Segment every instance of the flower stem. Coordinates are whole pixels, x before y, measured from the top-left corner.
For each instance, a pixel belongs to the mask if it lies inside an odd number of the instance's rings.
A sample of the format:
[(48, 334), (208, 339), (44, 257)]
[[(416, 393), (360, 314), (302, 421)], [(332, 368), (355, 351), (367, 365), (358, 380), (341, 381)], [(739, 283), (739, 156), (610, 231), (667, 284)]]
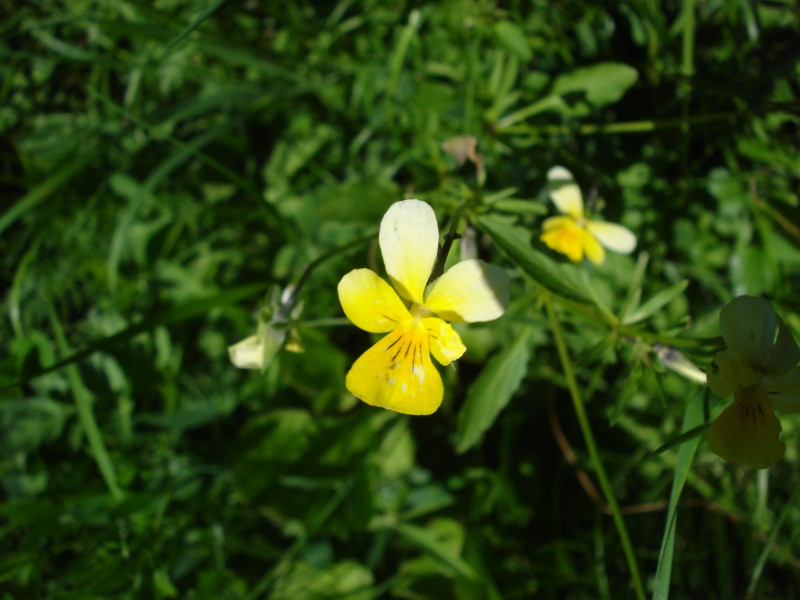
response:
[(454, 241), (460, 237), (458, 230), (464, 210), (462, 205), (453, 216), (450, 226), (450, 230), (446, 236), (442, 246), (440, 247), (435, 264), (428, 282), (434, 281), (443, 274), (446, 261)]
[(358, 239), (354, 241), (332, 249), (328, 251), (307, 265), (288, 297), (283, 303), (277, 320), (284, 321), (290, 313), (303, 287), (313, 273), (315, 269), (326, 261), (339, 255), (347, 252), (374, 239), (377, 235), (373, 234)]
[(554, 338), (575, 411), (590, 458), (593, 465), (621, 541), (636, 595), (639, 600), (645, 600), (646, 597), (633, 549), (619, 506), (599, 455), (591, 427), (574, 373), (563, 336), (560, 324), (555, 314), (552, 297), (550, 293), (545, 293), (545, 306), (550, 320)]

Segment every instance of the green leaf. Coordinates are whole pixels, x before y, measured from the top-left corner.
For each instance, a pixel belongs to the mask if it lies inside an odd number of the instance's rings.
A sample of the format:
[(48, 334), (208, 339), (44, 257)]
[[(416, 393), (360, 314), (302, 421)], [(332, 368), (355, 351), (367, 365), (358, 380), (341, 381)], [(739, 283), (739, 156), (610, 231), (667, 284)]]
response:
[(607, 62), (573, 70), (558, 77), (553, 85), (552, 94), (562, 96), (575, 92), (584, 93), (588, 102), (596, 107), (600, 107), (617, 102), (638, 79), (638, 73), (633, 67), (619, 63)]
[(529, 233), (502, 220), (491, 217), (482, 216), (478, 218), (477, 223), (508, 256), (515, 263), (543, 287), (556, 294), (574, 300), (590, 304), (595, 304), (581, 282), (580, 272), (575, 266), (564, 264), (560, 264), (534, 249), (529, 242)]
[(368, 591), (373, 582), (372, 573), (364, 566), (352, 560), (347, 560), (318, 568), (310, 564), (299, 561), (292, 566), (288, 573), (279, 580), (269, 597), (275, 600), (293, 600), (299, 598), (317, 599), (330, 598), (346, 598), (350, 600), (366, 600), (374, 596)]
[(9, 455), (17, 452), (22, 453), (34, 451), (44, 444), (56, 440), (61, 433), (66, 419), (70, 411), (67, 406), (54, 401), (48, 398), (30, 397), (23, 400), (8, 400), (0, 404), (0, 450), (4, 454)]
[[(695, 454), (701, 440), (701, 436), (695, 436), (680, 447), (675, 468), (675, 475), (671, 492), (667, 514), (665, 531), (663, 537), (655, 576), (653, 600), (668, 600), (674, 550), (677, 521), (678, 504), (682, 490), (688, 477)], [(703, 425), (703, 403), (696, 398), (689, 402), (685, 410), (682, 431), (682, 436), (693, 432)]]
[(533, 56), (533, 51), (523, 31), (513, 22), (504, 20), (496, 23), (494, 29), (495, 34), (500, 45), (526, 63), (531, 60)]
[(622, 319), (625, 324), (633, 324), (648, 318), (680, 296), (685, 290), (688, 285), (688, 280), (685, 280), (658, 292), (643, 304)]
[(407, 542), (425, 552), (451, 569), (461, 576), (474, 581), (478, 577), (471, 566), (467, 563), (450, 548), (437, 539), (429, 530), (408, 523), (400, 523), (394, 526), (394, 530)]
[(390, 205), (401, 196), (400, 188), (393, 181), (385, 177), (375, 176), (369, 176), (362, 179), (358, 179), (346, 182), (325, 192), (316, 207), (316, 213), (320, 220), (326, 221), (351, 221), (377, 223)]
[(528, 338), (530, 330), (525, 326), (512, 344), (490, 360), (469, 390), (466, 401), (459, 414), (456, 436), (456, 449), (459, 454), (465, 452), (479, 441), (487, 429), (493, 424), (501, 410), (507, 405), (523, 380), (529, 358)]

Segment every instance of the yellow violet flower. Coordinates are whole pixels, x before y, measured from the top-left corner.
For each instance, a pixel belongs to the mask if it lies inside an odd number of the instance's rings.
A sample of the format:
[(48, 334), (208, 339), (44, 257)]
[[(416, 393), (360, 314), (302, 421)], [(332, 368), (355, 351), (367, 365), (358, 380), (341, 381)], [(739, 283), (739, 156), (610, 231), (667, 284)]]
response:
[(500, 268), (475, 259), (459, 262), (432, 283), (428, 284), (438, 255), (439, 231), (435, 215), (428, 203), (413, 199), (395, 202), (380, 221), (379, 243), (387, 273), (395, 289), (370, 269), (356, 269), (345, 275), (338, 285), (339, 300), (347, 317), (358, 327), (368, 332), (388, 334), (358, 358), (346, 376), (346, 387), (355, 396), (368, 404), (411, 415), (426, 415), (435, 412), (444, 397), (442, 379), (430, 360), (431, 353), (442, 366), (460, 358), (466, 349), (456, 331), (446, 322), (476, 322), (494, 320), (503, 314), (508, 302), (508, 275)]
[(800, 410), (800, 349), (783, 321), (775, 312), (770, 302), (760, 298), (741, 296), (732, 300), (721, 309), (719, 323), (727, 349), (717, 354), (707, 373), (708, 385), (717, 396), (725, 397), (733, 393), (733, 402), (722, 412), (709, 429), (708, 442), (711, 451), (730, 462), (743, 463), (754, 469), (769, 468), (783, 457), (785, 445), (779, 441), (781, 426), (773, 411), (795, 412)]
[(600, 221), (591, 220), (585, 215), (582, 194), (571, 173), (563, 167), (557, 166), (550, 169), (547, 176), (551, 187), (550, 197), (562, 215), (548, 218), (544, 221), (541, 239), (552, 250), (564, 254), (573, 262), (580, 262), (585, 256), (595, 264), (601, 264), (606, 256), (603, 246), (615, 252), (626, 254), (632, 252), (636, 245), (636, 237), (631, 231), (621, 225)]

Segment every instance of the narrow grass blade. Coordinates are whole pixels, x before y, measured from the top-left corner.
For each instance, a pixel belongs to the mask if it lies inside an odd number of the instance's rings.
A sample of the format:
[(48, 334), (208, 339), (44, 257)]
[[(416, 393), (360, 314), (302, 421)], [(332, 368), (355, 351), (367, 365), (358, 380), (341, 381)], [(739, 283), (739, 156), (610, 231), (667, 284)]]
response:
[(34, 209), (84, 169), (95, 157), (95, 153), (89, 153), (68, 164), (31, 190), (21, 198), (0, 216), (0, 234), (15, 222)]
[[(91, 394), (81, 379), (77, 366), (73, 364), (67, 368), (67, 376), (74, 399), (79, 420), (89, 443), (92, 454), (108, 489), (115, 501), (122, 501), (123, 493), (117, 482), (114, 466), (104, 444), (103, 440), (92, 409), (92, 401)], [(69, 354), (70, 350), (59, 320), (51, 306), (50, 311), (50, 319), (59, 349), (62, 354)]]
[(390, 78), (388, 88), (390, 96), (395, 93), (402, 67), (411, 42), (417, 33), (422, 24), (422, 20), (420, 11), (415, 9), (411, 11), (407, 25), (401, 31), (399, 35), (397, 44), (389, 61), (389, 66)]
[(97, 352), (110, 350), (125, 343), (138, 334), (152, 330), (160, 326), (187, 320), (205, 313), (213, 308), (233, 304), (263, 292), (268, 288), (269, 283), (262, 283), (243, 286), (231, 289), (215, 295), (188, 301), (152, 315), (135, 324), (128, 327), (120, 332), (66, 357), (60, 361), (23, 379), (0, 388), (0, 392), (25, 384), (48, 373), (53, 372), (81, 361)]
[(754, 566), (746, 594), (745, 598), (754, 598), (757, 586), (763, 572), (764, 567), (771, 551), (778, 533), (790, 511), (795, 510), (800, 494), (800, 487), (796, 486), (790, 498), (785, 504), (774, 524), (770, 532), (767, 540)]
[[(677, 524), (678, 504), (681, 493), (690, 471), (693, 460), (701, 439), (698, 435), (682, 444), (679, 450), (667, 514), (665, 531), (663, 537), (655, 576), (653, 600), (668, 600), (669, 594)], [(696, 398), (689, 402), (685, 410), (682, 431), (683, 435), (689, 434), (701, 427), (704, 419), (702, 402)]]
[(175, 47), (203, 23), (207, 19), (217, 11), (227, 0), (217, 0), (202, 12), (171, 42), (166, 47), (162, 55), (162, 60)]
[(200, 153), (201, 149), (212, 142), (229, 129), (230, 125), (224, 125), (205, 132), (199, 135), (187, 145), (178, 148), (157, 167), (139, 188), (131, 178), (126, 178), (129, 183), (128, 206), (119, 219), (118, 224), (113, 236), (107, 264), (108, 283), (111, 290), (115, 290), (117, 286), (119, 267), (125, 242), (130, 229), (133, 225), (142, 205), (152, 194), (161, 182), (186, 162)]

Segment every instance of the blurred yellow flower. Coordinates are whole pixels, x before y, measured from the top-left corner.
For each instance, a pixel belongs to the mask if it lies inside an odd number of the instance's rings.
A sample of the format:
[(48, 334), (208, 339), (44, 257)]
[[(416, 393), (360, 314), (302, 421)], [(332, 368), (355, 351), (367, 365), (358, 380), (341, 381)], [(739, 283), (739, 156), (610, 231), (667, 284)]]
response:
[(719, 321), (722, 336), (728, 349), (717, 354), (707, 373), (708, 385), (717, 396), (724, 397), (734, 393), (733, 402), (722, 412), (709, 429), (708, 442), (711, 451), (730, 462), (745, 463), (751, 468), (758, 469), (771, 467), (783, 457), (785, 445), (779, 441), (781, 426), (772, 409), (784, 412), (800, 411), (800, 349), (783, 321), (777, 315), (769, 302), (760, 298), (741, 296), (731, 301), (721, 309)]
[(541, 239), (548, 247), (567, 256), (572, 262), (580, 262), (585, 256), (595, 264), (603, 263), (605, 256), (603, 246), (615, 252), (626, 254), (632, 252), (636, 245), (636, 237), (632, 232), (623, 226), (607, 222), (590, 220), (585, 214), (582, 195), (570, 172), (562, 166), (555, 166), (548, 171), (548, 182), (550, 186), (550, 197), (562, 215), (548, 218), (544, 221)]
[(417, 415), (431, 414), (440, 406), (443, 396), (442, 380), (430, 357), (431, 353), (442, 366), (460, 358), (466, 349), (456, 331), (446, 322), (476, 322), (496, 319), (503, 314), (508, 303), (509, 283), (507, 274), (500, 268), (475, 259), (459, 262), (432, 283), (428, 283), (438, 255), (439, 232), (435, 214), (426, 202), (411, 199), (394, 203), (384, 216), (380, 225), (379, 242), (386, 270), (395, 289), (370, 269), (356, 269), (345, 275), (338, 284), (338, 295), (345, 314), (357, 327), (372, 333), (389, 333), (353, 363), (346, 377), (347, 390), (366, 403), (402, 413)]

